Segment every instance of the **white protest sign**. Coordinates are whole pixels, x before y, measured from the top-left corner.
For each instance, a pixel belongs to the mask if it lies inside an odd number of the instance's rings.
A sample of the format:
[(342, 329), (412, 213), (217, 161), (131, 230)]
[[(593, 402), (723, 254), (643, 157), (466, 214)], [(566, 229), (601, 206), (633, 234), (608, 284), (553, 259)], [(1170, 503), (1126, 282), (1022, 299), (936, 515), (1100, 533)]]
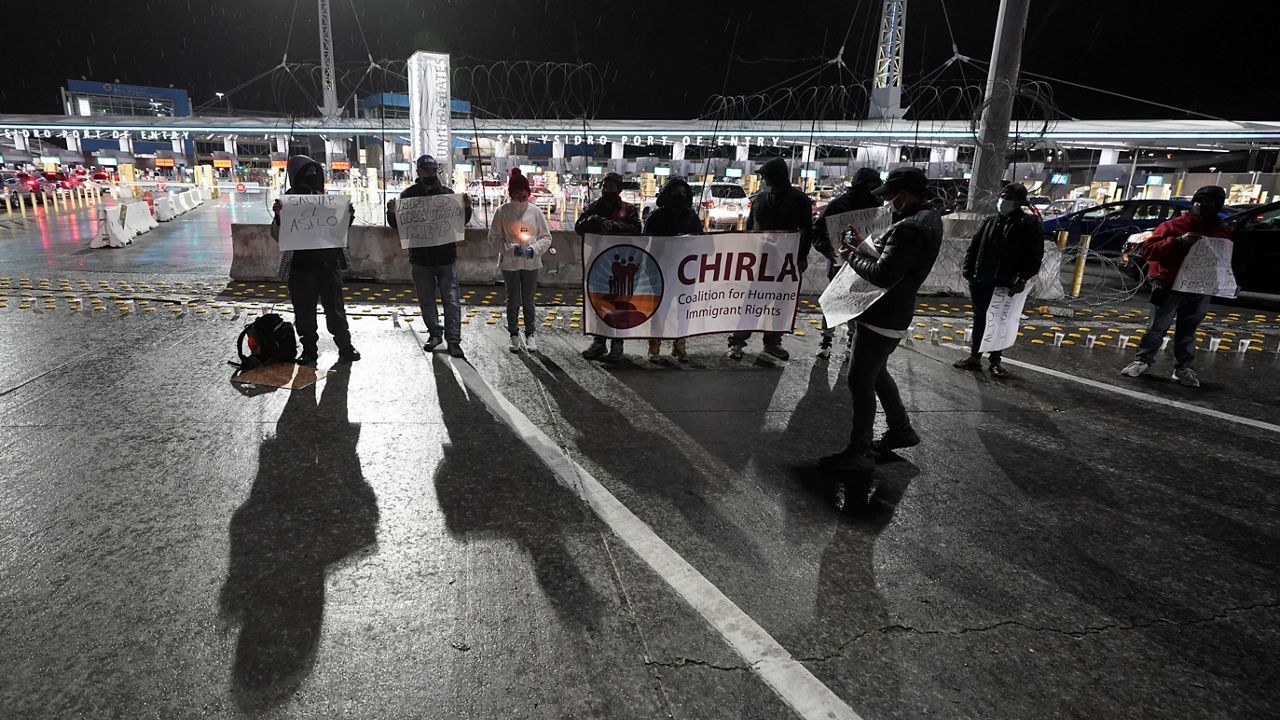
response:
[(886, 206), (862, 209), (826, 216), (825, 221), (833, 249), (839, 248), (840, 240), (845, 230), (852, 225), (863, 239), (870, 238), (875, 234), (883, 233), (890, 226), (891, 220), (890, 208)]
[(1232, 242), (1223, 238), (1203, 237), (1192, 246), (1185, 259), (1173, 284), (1172, 290), (1185, 293), (1233, 298), (1237, 296), (1238, 289), (1232, 268)]
[(979, 352), (993, 352), (1002, 351), (1015, 345), (1022, 312), (1029, 293), (1024, 292), (1013, 295), (1008, 287), (997, 287), (994, 292), (985, 316), (985, 329), (979, 345)]
[(347, 234), (351, 221), (351, 198), (346, 195), (284, 195), (280, 197), (281, 204), (280, 213), (279, 248), (284, 251), (337, 248), (345, 248), (347, 244)]
[(798, 303), (800, 276), (797, 257), (800, 232), (750, 232), (666, 237), (585, 235), (583, 242), (585, 333), (614, 338), (672, 338), (743, 331), (791, 332)]
[(399, 236), (402, 248), (429, 247), (464, 241), (465, 211), (463, 196), (459, 194), (441, 194), (439, 195), (401, 198), (396, 201), (395, 211)]
[(829, 327), (835, 327), (859, 316), (863, 313), (888, 292), (889, 288), (879, 287), (857, 274), (851, 264), (846, 263), (832, 280), (819, 299), (819, 304)]

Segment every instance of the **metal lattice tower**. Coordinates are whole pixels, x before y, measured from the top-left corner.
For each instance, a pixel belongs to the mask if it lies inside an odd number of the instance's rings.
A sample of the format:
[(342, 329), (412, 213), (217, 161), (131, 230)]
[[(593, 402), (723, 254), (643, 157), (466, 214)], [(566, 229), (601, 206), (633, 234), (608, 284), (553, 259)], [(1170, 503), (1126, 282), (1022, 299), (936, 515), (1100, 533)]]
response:
[(884, 0), (882, 14), (869, 118), (902, 118), (906, 112), (901, 105), (903, 43), (905, 34), (905, 19), (907, 0)]
[(320, 47), (320, 54), (323, 88), (323, 104), (319, 109), (324, 117), (334, 117), (338, 115), (335, 70), (329, 0), (318, 0)]

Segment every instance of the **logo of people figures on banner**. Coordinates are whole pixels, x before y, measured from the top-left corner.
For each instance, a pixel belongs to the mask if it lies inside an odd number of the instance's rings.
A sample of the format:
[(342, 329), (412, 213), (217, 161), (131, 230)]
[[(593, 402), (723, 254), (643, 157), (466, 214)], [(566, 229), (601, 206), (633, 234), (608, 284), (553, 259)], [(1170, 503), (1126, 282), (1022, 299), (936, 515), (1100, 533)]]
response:
[(630, 329), (643, 324), (655, 313), (662, 301), (664, 287), (662, 271), (654, 257), (639, 247), (624, 244), (614, 246), (600, 253), (593, 262), (588, 277), (589, 298), (592, 307), (606, 325), (616, 329)]

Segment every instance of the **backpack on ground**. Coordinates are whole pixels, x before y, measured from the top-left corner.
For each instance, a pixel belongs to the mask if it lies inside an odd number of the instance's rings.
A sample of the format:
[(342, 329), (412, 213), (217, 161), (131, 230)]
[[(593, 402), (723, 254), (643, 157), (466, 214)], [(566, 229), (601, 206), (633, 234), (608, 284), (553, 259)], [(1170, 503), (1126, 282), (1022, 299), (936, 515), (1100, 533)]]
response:
[(294, 362), (298, 350), (293, 325), (282, 318), (279, 314), (268, 313), (248, 324), (240, 334), (237, 341), (237, 353), (241, 363), (229, 363), (243, 369), (256, 367), (271, 361)]

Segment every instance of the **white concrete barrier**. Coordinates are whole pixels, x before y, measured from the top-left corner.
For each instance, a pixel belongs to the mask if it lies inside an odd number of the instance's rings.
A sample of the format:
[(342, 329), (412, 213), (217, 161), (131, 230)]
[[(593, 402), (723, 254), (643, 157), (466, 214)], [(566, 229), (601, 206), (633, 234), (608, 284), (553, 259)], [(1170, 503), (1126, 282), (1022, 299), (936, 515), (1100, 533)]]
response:
[(157, 198), (155, 202), (156, 215), (156, 219), (161, 222), (168, 222), (173, 220), (176, 216), (173, 206), (173, 199), (169, 196), (165, 195)]
[(98, 214), (98, 231), (89, 246), (96, 249), (106, 247), (119, 248), (131, 243), (135, 233), (124, 223), (128, 205), (117, 205), (109, 207), (100, 207)]

